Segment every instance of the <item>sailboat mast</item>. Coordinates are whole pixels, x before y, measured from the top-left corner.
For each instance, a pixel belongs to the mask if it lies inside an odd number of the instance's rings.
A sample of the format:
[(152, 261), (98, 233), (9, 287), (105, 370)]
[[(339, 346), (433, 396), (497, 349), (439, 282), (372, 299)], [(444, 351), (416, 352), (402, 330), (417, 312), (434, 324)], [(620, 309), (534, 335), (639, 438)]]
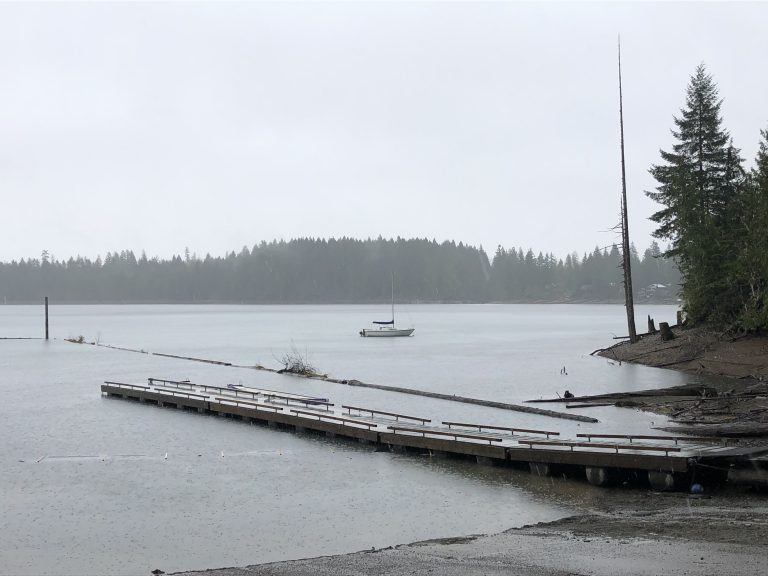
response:
[(631, 270), (631, 259), (628, 226), (626, 181), (625, 164), (622, 85), (621, 78), (621, 61), (620, 40), (619, 36), (618, 51), (618, 71), (619, 79), (621, 154), (622, 190), (621, 214), (622, 253), (622, 265), (624, 276), (625, 304), (627, 316), (628, 331), (630, 342), (634, 343), (638, 341), (635, 324)]
[(394, 276), (394, 272), (392, 272), (391, 277), (391, 299), (392, 321), (392, 326), (394, 329)]

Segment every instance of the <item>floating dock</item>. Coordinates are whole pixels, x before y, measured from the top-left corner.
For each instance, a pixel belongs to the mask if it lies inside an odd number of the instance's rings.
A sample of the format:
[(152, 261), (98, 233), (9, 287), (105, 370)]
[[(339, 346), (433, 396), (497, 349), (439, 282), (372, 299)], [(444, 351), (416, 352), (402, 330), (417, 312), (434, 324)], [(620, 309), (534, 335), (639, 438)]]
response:
[(724, 439), (644, 435), (577, 434), (575, 438), (563, 439), (558, 431), (510, 427), (451, 421), (434, 422), (430, 419), (349, 405), (336, 406), (327, 399), (241, 386), (212, 386), (183, 381), (149, 378), (147, 385), (106, 381), (101, 387), (102, 395), (234, 418), (298, 432), (314, 432), (376, 445), (380, 449), (426, 453), (436, 457), (474, 458), (480, 464), (527, 466), (533, 474), (579, 476), (596, 486), (606, 486), (632, 479), (646, 480), (654, 490), (687, 489), (692, 482), (703, 483), (720, 482), (739, 477), (742, 471), (768, 470), (768, 448), (729, 446)]

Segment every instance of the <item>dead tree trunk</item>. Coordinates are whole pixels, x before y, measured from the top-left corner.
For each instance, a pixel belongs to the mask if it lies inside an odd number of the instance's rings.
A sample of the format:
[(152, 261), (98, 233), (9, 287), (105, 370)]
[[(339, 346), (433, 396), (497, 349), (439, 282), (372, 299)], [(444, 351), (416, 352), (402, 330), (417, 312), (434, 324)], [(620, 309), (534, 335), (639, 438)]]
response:
[(620, 118), (621, 150), (621, 166), (622, 180), (621, 221), (622, 247), (623, 256), (622, 262), (625, 297), (625, 306), (627, 315), (628, 333), (630, 342), (634, 343), (638, 341), (634, 316), (633, 289), (631, 271), (631, 260), (627, 208), (626, 176), (625, 165), (623, 114), (623, 102), (621, 76), (621, 66), (620, 39), (619, 41), (618, 69), (619, 74)]

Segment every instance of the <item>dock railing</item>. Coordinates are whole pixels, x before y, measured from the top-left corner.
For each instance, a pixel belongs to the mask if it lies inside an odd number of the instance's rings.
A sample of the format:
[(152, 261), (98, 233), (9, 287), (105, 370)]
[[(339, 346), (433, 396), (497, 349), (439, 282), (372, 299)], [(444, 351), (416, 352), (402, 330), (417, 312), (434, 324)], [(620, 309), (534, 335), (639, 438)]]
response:
[(378, 426), (377, 424), (348, 418), (333, 416), (326, 414), (295, 409), (290, 409), (290, 412), (294, 413), (298, 416), (299, 415), (311, 416), (315, 417), (319, 420), (328, 420), (341, 422), (344, 426), (348, 423), (364, 426), (369, 430)]
[(360, 412), (370, 413), (372, 417), (375, 414), (394, 417), (397, 422), (402, 418), (403, 419), (411, 420), (429, 424), (432, 420), (419, 417), (411, 416), (389, 412), (346, 405), (342, 405), (342, 408), (347, 410), (350, 415), (352, 410)]
[(517, 432), (546, 435), (547, 439), (551, 436), (559, 436), (561, 433), (554, 431), (549, 431), (520, 428), (505, 427), (490, 425), (475, 424), (454, 422), (443, 421), (442, 424), (447, 425), (450, 429), (454, 426), (470, 428), (476, 428), (480, 431), (485, 430), (491, 430), (508, 431), (513, 435)]
[(319, 404), (328, 403), (328, 399), (296, 394), (292, 394), (268, 389), (263, 389), (245, 390), (241, 385), (221, 386), (194, 383), (188, 380), (178, 381), (151, 377), (147, 379), (150, 385), (156, 385), (157, 384), (173, 386), (177, 388), (181, 387), (198, 388), (204, 391), (213, 391), (226, 392), (238, 396), (241, 394), (247, 395), (254, 398), (262, 396), (267, 397), (288, 398), (300, 402), (311, 404)]
[(238, 398), (228, 397), (221, 397), (215, 396), (214, 399), (219, 402), (224, 402), (240, 406), (252, 407), (257, 409), (261, 409), (270, 410), (274, 412), (283, 411), (283, 408), (280, 406), (276, 406), (264, 404), (259, 403), (254, 401), (242, 400)]
[(197, 385), (194, 384), (187, 380), (183, 381), (179, 381), (163, 379), (153, 378), (148, 378), (148, 382), (152, 387), (157, 385), (154, 383), (159, 383), (164, 386), (173, 386), (177, 388), (184, 387), (189, 387), (189, 389), (194, 389)]
[(106, 385), (124, 388), (142, 390), (148, 390), (151, 388), (148, 386), (140, 385), (136, 384), (122, 383), (111, 381), (104, 381), (105, 386)]
[(631, 443), (635, 440), (673, 441), (677, 445), (679, 441), (704, 442), (714, 442), (727, 443), (727, 439), (715, 437), (693, 436), (674, 436), (652, 435), (624, 435), (598, 434), (583, 433), (575, 435), (576, 437), (583, 438), (587, 438), (590, 443), (592, 438), (605, 439), (626, 439)]
[(388, 426), (387, 429), (392, 430), (395, 435), (398, 431), (415, 433), (419, 433), (425, 438), (427, 434), (431, 435), (446, 436), (453, 437), (456, 442), (460, 438), (487, 441), (489, 445), (495, 442), (503, 442), (502, 438), (489, 437), (484, 435), (469, 434), (456, 431), (445, 431), (430, 429), (401, 426)]
[(325, 411), (330, 411), (330, 407), (334, 406), (334, 404), (321, 399), (309, 398), (302, 398), (270, 393), (265, 395), (265, 401), (273, 402), (276, 399), (283, 400), (286, 406), (290, 406), (290, 402), (301, 404), (308, 408), (311, 406), (319, 406), (325, 409)]
[(517, 441), (520, 444), (528, 445), (531, 449), (535, 446), (540, 446), (561, 447), (568, 448), (572, 451), (576, 448), (596, 448), (613, 449), (617, 454), (621, 450), (646, 451), (655, 451), (664, 452), (668, 456), (670, 452), (680, 452), (682, 448), (667, 446), (650, 446), (648, 445), (608, 443), (585, 442), (552, 441), (540, 440), (527, 440), (521, 439)]
[(178, 389), (170, 389), (162, 388), (155, 386), (154, 390), (162, 392), (169, 394), (173, 396), (180, 396), (190, 398), (190, 399), (195, 398), (206, 399), (211, 397), (208, 395), (193, 393), (189, 391)]

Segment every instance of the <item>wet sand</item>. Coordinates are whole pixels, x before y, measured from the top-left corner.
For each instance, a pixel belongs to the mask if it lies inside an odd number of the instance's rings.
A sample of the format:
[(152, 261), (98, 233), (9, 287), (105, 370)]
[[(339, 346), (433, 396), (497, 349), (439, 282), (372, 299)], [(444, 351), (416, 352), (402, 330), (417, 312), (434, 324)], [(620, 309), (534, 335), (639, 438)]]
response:
[(548, 523), (514, 529), (492, 535), (472, 536), (413, 543), (380, 550), (363, 551), (351, 554), (179, 574), (185, 576), (269, 576), (394, 575), (398, 574), (468, 576), (493, 575), (562, 576), (569, 575), (630, 575), (685, 574), (693, 576), (708, 575), (752, 575), (768, 573), (768, 494), (747, 492), (697, 497), (681, 494), (664, 494), (645, 492), (628, 494), (627, 502), (617, 507), (600, 509)]

